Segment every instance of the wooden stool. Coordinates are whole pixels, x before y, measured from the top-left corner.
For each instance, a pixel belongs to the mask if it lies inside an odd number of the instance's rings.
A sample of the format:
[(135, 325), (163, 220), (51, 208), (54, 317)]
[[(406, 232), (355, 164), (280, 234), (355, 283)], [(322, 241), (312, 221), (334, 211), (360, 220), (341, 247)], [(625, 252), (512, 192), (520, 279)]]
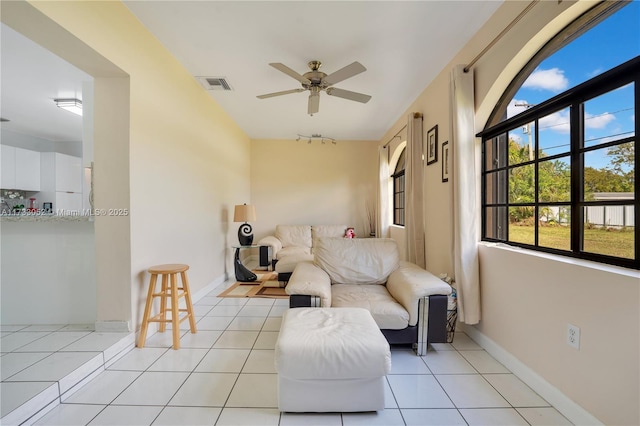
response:
[[(137, 347), (144, 348), (149, 322), (160, 322), (159, 331), (164, 332), (166, 327), (166, 323), (172, 323), (173, 339), (173, 349), (179, 349), (180, 345), (180, 328), (179, 324), (186, 319), (189, 318), (191, 333), (196, 333), (195, 319), (193, 312), (190, 291), (186, 272), (190, 266), (183, 264), (165, 264), (151, 267), (147, 270), (151, 275), (144, 314)], [(157, 316), (150, 317), (154, 297), (160, 297), (160, 312)], [(155, 289), (158, 275), (162, 276), (161, 292), (155, 294)], [(186, 309), (179, 309), (179, 297), (185, 297)], [(182, 287), (178, 287), (177, 278), (177, 273), (181, 273)], [(186, 316), (180, 319), (180, 312), (187, 312)], [(167, 319), (167, 311), (171, 311), (171, 318)], [(167, 309), (167, 298), (170, 298), (170, 305)]]

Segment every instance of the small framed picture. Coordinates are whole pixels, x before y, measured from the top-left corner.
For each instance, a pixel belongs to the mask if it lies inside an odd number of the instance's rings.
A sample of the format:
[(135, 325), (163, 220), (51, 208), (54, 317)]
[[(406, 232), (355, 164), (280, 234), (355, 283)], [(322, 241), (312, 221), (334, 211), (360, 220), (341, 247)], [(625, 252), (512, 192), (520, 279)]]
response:
[(437, 155), (438, 147), (438, 142), (437, 138), (438, 134), (438, 126), (436, 125), (427, 132), (427, 165), (435, 163), (438, 159)]
[(449, 178), (449, 145), (448, 141), (442, 143), (442, 182), (448, 182)]

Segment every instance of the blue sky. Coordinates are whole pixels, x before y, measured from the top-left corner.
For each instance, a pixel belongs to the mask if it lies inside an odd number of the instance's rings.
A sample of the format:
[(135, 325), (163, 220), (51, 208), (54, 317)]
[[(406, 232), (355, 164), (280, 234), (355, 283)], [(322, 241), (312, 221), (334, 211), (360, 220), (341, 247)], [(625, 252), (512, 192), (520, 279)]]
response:
[[(515, 105), (522, 104), (535, 105), (620, 64), (640, 55), (640, 1), (636, 0), (543, 61), (529, 77), (516, 94), (508, 107), (508, 118), (523, 111), (526, 107)], [(634, 128), (633, 87), (630, 85), (592, 100), (585, 104), (586, 124), (585, 139), (588, 147), (613, 138), (631, 136)], [(566, 151), (563, 145), (568, 144), (568, 110), (563, 110), (549, 116), (540, 122), (540, 142), (546, 152), (550, 155)], [(605, 150), (593, 152), (586, 160), (587, 166), (604, 167), (609, 163)], [(521, 131), (515, 131), (510, 134), (515, 139), (526, 143), (529, 136)]]

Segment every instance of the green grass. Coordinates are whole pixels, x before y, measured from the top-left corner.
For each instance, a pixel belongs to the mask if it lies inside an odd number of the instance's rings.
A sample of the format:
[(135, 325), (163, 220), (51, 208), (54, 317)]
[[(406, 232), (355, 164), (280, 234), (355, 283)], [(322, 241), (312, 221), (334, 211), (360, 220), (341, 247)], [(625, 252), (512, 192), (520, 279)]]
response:
[[(584, 251), (587, 252), (632, 259), (634, 258), (634, 249), (635, 245), (633, 228), (625, 230), (612, 230), (593, 228), (595, 229), (585, 229), (584, 242)], [(570, 228), (565, 226), (541, 226), (539, 229), (540, 234), (539, 239), (539, 245), (545, 247), (554, 248), (562, 250), (570, 250)], [(511, 224), (509, 228), (510, 241), (534, 245), (534, 227)]]

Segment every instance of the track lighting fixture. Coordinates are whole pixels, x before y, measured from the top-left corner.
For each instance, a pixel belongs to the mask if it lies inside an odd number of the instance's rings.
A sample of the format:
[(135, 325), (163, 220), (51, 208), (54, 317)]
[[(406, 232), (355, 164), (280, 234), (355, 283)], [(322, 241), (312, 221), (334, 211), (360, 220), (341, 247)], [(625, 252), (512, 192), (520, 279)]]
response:
[(303, 138), (308, 140), (307, 144), (311, 144), (313, 140), (320, 140), (322, 144), (326, 144), (327, 140), (328, 141), (335, 145), (337, 141), (333, 138), (327, 137), (320, 134), (313, 134), (310, 136), (299, 134), (298, 133), (296, 141), (300, 141), (302, 137)]

